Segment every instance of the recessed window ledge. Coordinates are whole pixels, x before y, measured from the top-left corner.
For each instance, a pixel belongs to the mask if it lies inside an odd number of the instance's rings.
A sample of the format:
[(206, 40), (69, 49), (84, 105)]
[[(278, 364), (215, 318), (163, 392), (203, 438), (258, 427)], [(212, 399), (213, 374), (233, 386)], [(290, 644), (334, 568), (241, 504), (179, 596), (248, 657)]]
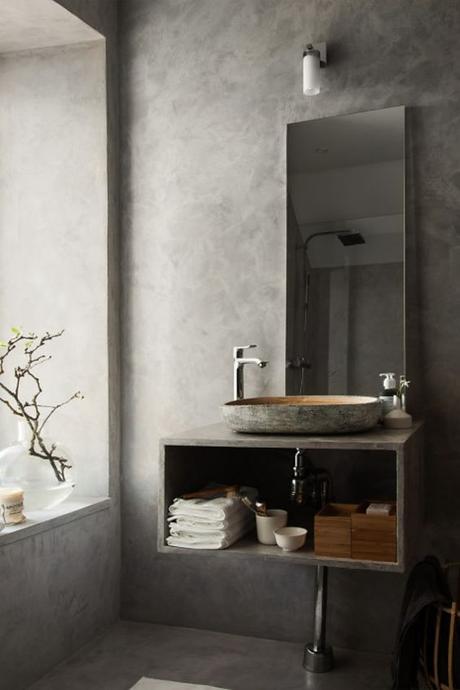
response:
[(0, 533), (0, 547), (20, 540), (25, 539), (85, 517), (90, 515), (110, 508), (112, 501), (109, 497), (77, 497), (73, 499), (65, 501), (58, 506), (50, 510), (44, 511), (34, 511), (26, 512), (26, 521), (18, 525), (7, 525)]

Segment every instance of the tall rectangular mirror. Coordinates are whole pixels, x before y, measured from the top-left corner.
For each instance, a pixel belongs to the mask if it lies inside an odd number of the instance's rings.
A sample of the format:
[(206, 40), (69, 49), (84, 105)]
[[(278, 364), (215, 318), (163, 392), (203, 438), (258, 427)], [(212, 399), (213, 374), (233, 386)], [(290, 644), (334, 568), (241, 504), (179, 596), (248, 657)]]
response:
[(290, 124), (287, 133), (287, 285), (286, 394), (291, 395), (320, 394), (347, 394), (376, 395), (379, 389), (379, 372), (393, 371), (398, 375), (405, 372), (405, 318), (404, 309), (405, 227), (404, 204), (405, 172), (405, 112), (403, 106), (380, 110)]

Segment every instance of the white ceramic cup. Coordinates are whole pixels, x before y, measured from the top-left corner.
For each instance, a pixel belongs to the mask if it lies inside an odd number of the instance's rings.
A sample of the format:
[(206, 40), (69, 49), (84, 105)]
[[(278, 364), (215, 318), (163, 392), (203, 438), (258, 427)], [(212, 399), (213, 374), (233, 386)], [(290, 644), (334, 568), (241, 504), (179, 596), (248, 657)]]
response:
[(256, 515), (257, 538), (260, 543), (270, 545), (275, 545), (276, 541), (274, 533), (275, 530), (280, 528), (286, 526), (288, 517), (287, 511), (280, 509), (275, 509), (271, 510), (267, 510), (267, 516)]

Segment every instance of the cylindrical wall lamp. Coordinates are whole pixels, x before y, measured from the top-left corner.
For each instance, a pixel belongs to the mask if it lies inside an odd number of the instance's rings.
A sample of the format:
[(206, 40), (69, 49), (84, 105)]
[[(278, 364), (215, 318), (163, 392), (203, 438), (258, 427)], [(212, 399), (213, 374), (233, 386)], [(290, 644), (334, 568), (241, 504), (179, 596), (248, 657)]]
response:
[(320, 68), (325, 67), (327, 63), (326, 54), (326, 43), (321, 43), (317, 44), (308, 44), (303, 53), (303, 94), (309, 96), (320, 94)]

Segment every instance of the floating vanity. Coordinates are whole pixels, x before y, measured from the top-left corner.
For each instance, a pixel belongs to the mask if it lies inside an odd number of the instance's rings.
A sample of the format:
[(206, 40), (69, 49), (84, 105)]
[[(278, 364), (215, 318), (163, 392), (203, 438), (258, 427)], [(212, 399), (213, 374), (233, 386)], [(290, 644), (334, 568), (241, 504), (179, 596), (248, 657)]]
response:
[(330, 436), (256, 435), (234, 433), (221, 423), (162, 439), (161, 444), (159, 511), (159, 551), (166, 554), (195, 555), (200, 552), (190, 549), (170, 547), (166, 545), (168, 508), (174, 499), (184, 493), (202, 488), (209, 481), (256, 486), (272, 507), (284, 507), (288, 505), (290, 471), (296, 448), (302, 448), (316, 466), (326, 466), (333, 479), (335, 500), (339, 502), (359, 502), (366, 499), (391, 500), (396, 502), (396, 562), (389, 562), (351, 558), (334, 558), (315, 555), (313, 544), (313, 530), (309, 534), (305, 547), (298, 551), (285, 552), (277, 547), (259, 544), (254, 533), (225, 550), (207, 551), (207, 555), (219, 558), (258, 558), (266, 561), (282, 559), (299, 565), (365, 569), (395, 572), (403, 572), (417, 556), (416, 550), (421, 511), (422, 491), (422, 423), (416, 423), (411, 429), (396, 431), (385, 430), (379, 427), (365, 433)]

